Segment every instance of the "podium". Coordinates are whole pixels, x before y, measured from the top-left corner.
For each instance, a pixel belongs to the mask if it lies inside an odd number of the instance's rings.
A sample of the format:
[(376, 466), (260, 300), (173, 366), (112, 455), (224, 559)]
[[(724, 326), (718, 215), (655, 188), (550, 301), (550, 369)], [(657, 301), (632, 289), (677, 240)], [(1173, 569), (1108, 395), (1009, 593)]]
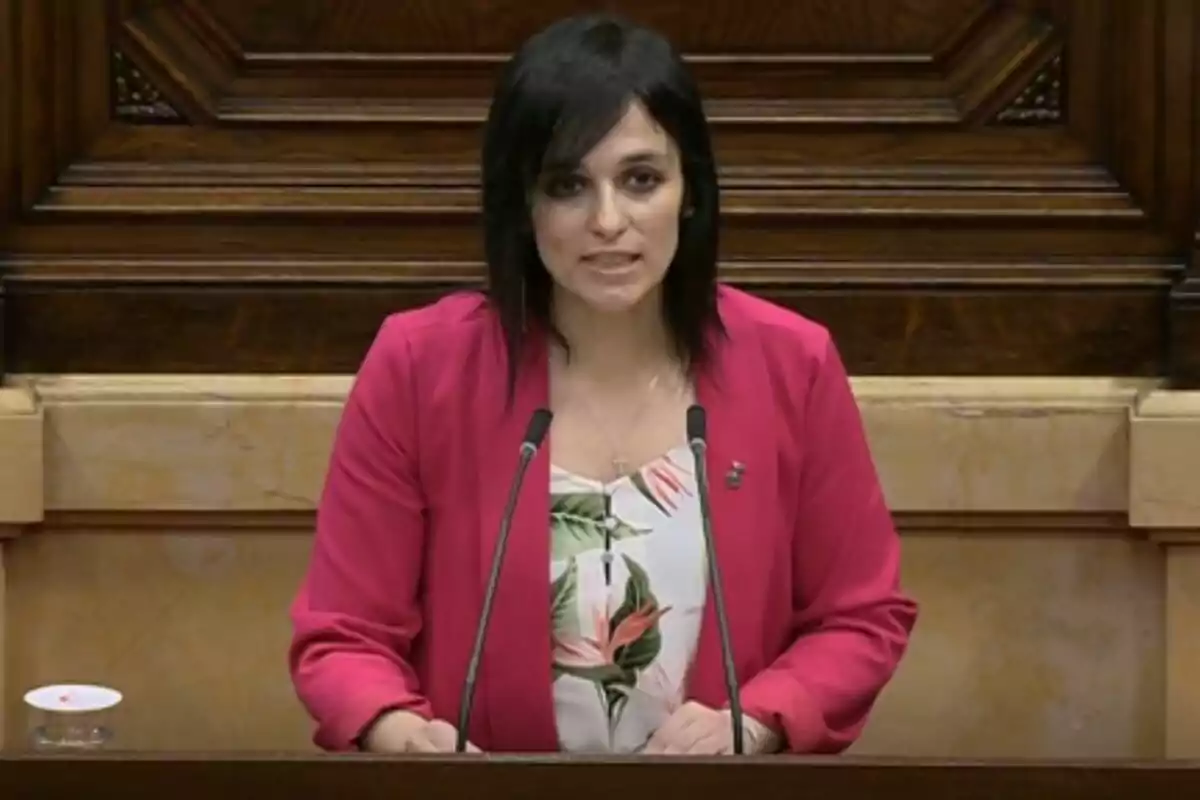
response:
[(746, 758), (635, 757), (613, 758), (490, 756), (381, 757), (364, 755), (154, 754), (142, 752), (77, 755), (0, 754), (0, 798), (42, 798), (108, 796), (123, 798), (221, 798), (280, 798), (360, 800), (483, 798), (490, 800), (613, 800), (624, 796), (641, 800), (711, 797), (763, 800), (778, 798), (836, 798), (840, 800), (886, 800), (903, 796), (931, 800), (1145, 800), (1162, 797), (1200, 797), (1200, 762), (973, 762), (784, 757)]

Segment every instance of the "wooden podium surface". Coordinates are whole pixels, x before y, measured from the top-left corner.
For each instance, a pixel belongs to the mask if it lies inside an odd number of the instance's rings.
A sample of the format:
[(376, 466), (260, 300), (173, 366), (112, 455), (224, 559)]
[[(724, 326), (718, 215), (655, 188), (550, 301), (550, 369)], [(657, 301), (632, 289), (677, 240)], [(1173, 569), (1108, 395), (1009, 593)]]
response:
[(269, 755), (107, 753), (82, 756), (0, 754), (0, 798), (89, 797), (101, 794), (123, 798), (235, 798), (290, 797), (318, 800), (329, 798), (361, 800), (412, 798), (427, 799), (484, 797), (493, 800), (556, 798), (560, 800), (611, 800), (627, 796), (646, 800), (699, 799), (700, 795), (759, 800), (770, 798), (835, 798), (839, 800), (886, 800), (903, 795), (926, 800), (1152, 800), (1175, 797), (1200, 797), (1200, 762), (974, 762), (790, 758), (606, 758), (483, 756), (389, 758), (359, 755)]

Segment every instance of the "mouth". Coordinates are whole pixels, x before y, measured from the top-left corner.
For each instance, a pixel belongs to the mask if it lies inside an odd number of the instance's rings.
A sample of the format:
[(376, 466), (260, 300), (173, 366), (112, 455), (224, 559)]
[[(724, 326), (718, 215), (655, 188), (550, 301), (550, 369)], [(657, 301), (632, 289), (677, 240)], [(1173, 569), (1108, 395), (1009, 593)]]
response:
[(639, 260), (640, 254), (635, 252), (621, 251), (610, 251), (593, 253), (584, 256), (582, 260), (590, 266), (602, 269), (619, 269), (629, 267)]

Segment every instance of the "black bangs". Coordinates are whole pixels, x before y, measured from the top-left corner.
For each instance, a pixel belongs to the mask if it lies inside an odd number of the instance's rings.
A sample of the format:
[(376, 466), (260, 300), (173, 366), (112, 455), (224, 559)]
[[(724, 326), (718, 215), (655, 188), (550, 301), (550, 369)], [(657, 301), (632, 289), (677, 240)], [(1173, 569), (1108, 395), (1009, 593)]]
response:
[(549, 173), (570, 171), (576, 169), (585, 156), (619, 123), (634, 100), (620, 85), (609, 84), (594, 87), (594, 93), (583, 96), (575, 96), (568, 98), (549, 136), (540, 165), (540, 171)]
[(664, 316), (683, 362), (693, 366), (704, 359), (709, 332), (722, 328), (716, 310), (716, 270), (719, 206), (716, 171), (708, 125), (699, 92), (691, 73), (668, 40), (653, 30), (613, 15), (591, 14), (562, 19), (526, 40), (499, 75), (485, 126), (482, 153), (482, 200), (488, 296), (499, 315), (507, 343), (511, 391), (523, 342), (532, 324), (554, 333), (551, 310), (554, 283), (538, 257), (530, 211), (530, 190), (547, 174), (575, 171), (590, 151), (620, 122), (632, 103), (639, 102), (677, 145), (688, 206), (680, 221), (678, 250), (664, 280)]
[(517, 53), (500, 80), (501, 87), (510, 86), (512, 92), (498, 91), (489, 116), (489, 128), (503, 134), (511, 149), (508, 156), (518, 159), (527, 187), (545, 172), (571, 171), (616, 126), (634, 101), (645, 101), (655, 87), (671, 81), (674, 53), (669, 43), (651, 32), (609, 15), (589, 15), (562, 20), (530, 38)]
[(577, 169), (584, 158), (620, 121), (635, 100), (625, 88), (616, 82), (594, 84), (588, 91), (580, 93), (571, 91), (555, 92), (559, 97), (541, 97), (536, 104), (546, 113), (528, 115), (516, 128), (515, 136), (523, 143), (513, 155), (520, 163), (525, 189), (532, 189), (538, 179), (546, 175), (572, 172)]

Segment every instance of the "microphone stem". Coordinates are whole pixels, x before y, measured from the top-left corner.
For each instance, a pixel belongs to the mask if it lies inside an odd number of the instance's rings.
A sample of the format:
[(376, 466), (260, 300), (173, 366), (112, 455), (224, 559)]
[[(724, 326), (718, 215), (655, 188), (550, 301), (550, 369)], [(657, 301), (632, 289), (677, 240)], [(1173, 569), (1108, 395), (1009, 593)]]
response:
[(732, 723), (733, 751), (735, 755), (744, 755), (742, 714), (740, 696), (727, 615), (711, 520), (711, 512), (705, 455), (706, 445), (703, 439), (693, 439), (689, 444), (694, 457), (703, 532), (708, 568), (721, 647), (725, 681)]
[(468, 736), (468, 731), (478, 673), (487, 632), (516, 505), (525, 473), (536, 452), (536, 446), (527, 442), (522, 444), (518, 467), (510, 487), (493, 556), (489, 575), (485, 590), (483, 606), (471, 652), (460, 700), (457, 731), (456, 752), (465, 753)]

